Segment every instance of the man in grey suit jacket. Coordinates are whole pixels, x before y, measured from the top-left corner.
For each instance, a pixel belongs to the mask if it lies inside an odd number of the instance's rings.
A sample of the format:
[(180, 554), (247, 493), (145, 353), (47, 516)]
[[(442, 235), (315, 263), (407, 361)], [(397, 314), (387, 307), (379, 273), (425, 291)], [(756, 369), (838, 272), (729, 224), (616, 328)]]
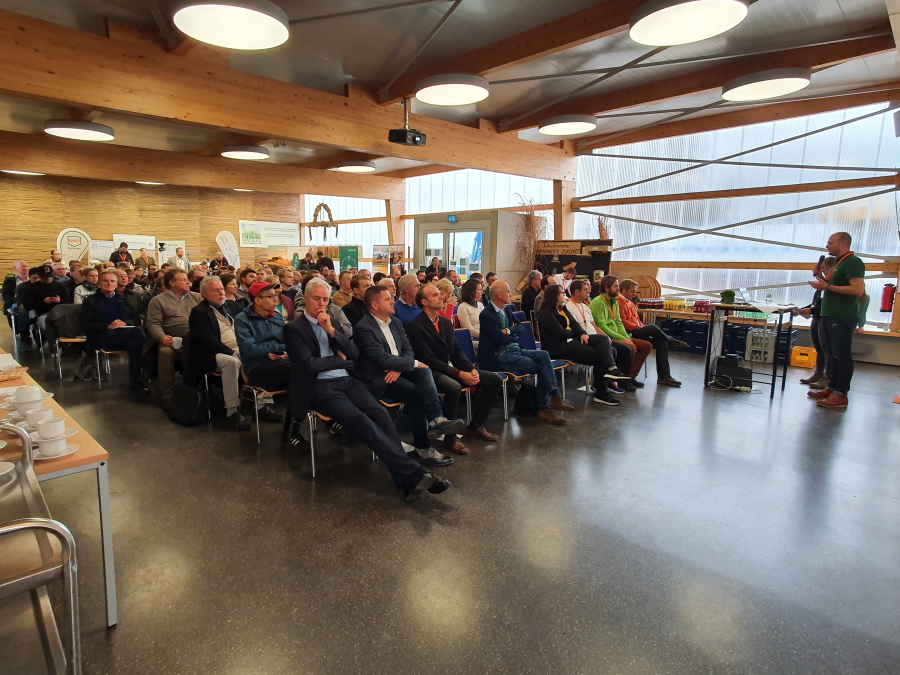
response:
[(415, 448), (423, 464), (430, 466), (445, 466), (453, 463), (452, 458), (445, 457), (432, 448), (429, 439), (446, 434), (454, 435), (462, 432), (466, 425), (462, 419), (450, 420), (443, 416), (433, 376), (429, 368), (415, 359), (414, 353), (400, 321), (395, 317), (393, 300), (387, 288), (382, 286), (373, 286), (366, 291), (365, 302), (369, 313), (360, 320), (354, 328), (354, 341), (360, 353), (354, 364), (354, 373), (376, 398), (385, 398), (407, 405), (412, 427)]
[(179, 247), (176, 250), (176, 255), (168, 258), (167, 263), (174, 268), (183, 270), (187, 272), (190, 272), (192, 268), (192, 263), (185, 254), (183, 248)]

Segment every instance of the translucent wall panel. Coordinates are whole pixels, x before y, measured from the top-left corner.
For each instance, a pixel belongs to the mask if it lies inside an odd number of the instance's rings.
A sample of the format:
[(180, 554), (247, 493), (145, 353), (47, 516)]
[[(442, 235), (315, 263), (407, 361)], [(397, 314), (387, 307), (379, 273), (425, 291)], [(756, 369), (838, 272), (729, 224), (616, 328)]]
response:
[(552, 182), (548, 181), (476, 170), (464, 170), (407, 179), (407, 214), (414, 214), (499, 208), (519, 205), (523, 199), (529, 199), (538, 204), (548, 204), (553, 202)]
[[(304, 229), (304, 235), (309, 246), (328, 245), (362, 245), (362, 257), (368, 258), (372, 257), (372, 245), (388, 245), (388, 232), (386, 222), (365, 222), (339, 225), (336, 237), (332, 229), (328, 229), (327, 240), (323, 228), (313, 228), (311, 238), (308, 230)], [(305, 222), (311, 222), (315, 208), (320, 202), (328, 205), (335, 220), (351, 220), (361, 218), (384, 218), (386, 213), (384, 200), (313, 195), (305, 195)], [(361, 267), (370, 268), (371, 263), (361, 263)]]
[(305, 195), (305, 222), (311, 222), (316, 206), (320, 203), (324, 203), (328, 205), (335, 220), (348, 220), (373, 217), (371, 218), (385, 217), (386, 213), (384, 200), (313, 195)]

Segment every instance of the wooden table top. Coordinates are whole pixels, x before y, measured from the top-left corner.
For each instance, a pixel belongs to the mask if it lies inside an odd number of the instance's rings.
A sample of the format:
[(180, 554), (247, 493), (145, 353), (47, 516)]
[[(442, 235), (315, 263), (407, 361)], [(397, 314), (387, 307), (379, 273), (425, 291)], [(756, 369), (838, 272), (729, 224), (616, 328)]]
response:
[[(67, 427), (76, 429), (77, 433), (67, 438), (67, 443), (79, 445), (79, 449), (73, 454), (55, 459), (34, 461), (34, 472), (38, 476), (108, 460), (109, 456), (108, 452), (90, 435), (56, 402), (55, 397), (44, 400), (44, 407), (53, 409), (55, 416), (63, 418)], [(7, 442), (7, 446), (0, 450), (0, 459), (16, 458), (22, 454), (17, 445), (18, 438), (9, 432), (2, 432), (1, 438)], [(26, 372), (22, 377), (0, 382), (0, 387), (16, 387), (26, 385), (40, 385)], [(0, 407), (0, 419), (4, 418), (11, 412)], [(0, 353), (7, 353), (1, 348)]]

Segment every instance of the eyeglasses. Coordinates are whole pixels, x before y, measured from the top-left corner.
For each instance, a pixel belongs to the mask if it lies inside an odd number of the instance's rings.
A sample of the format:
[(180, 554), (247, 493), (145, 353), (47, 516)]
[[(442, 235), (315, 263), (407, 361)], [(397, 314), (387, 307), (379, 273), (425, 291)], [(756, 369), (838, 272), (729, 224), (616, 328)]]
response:
[(273, 294), (269, 295), (257, 295), (256, 297), (259, 299), (273, 299), (275, 296), (274, 292)]

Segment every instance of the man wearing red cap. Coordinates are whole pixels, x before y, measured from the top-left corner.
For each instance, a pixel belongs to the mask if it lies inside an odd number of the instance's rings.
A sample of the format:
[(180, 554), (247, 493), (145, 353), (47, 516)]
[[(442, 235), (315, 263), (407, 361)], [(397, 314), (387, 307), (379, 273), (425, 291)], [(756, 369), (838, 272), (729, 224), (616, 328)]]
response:
[[(239, 313), (234, 322), (234, 327), (240, 354), (241, 362), (250, 384), (269, 391), (281, 391), (287, 389), (290, 371), (290, 366), (285, 349), (283, 333), (285, 324), (281, 313), (274, 311), (278, 301), (274, 285), (263, 282), (254, 282), (248, 290), (251, 304)], [(271, 421), (280, 421), (281, 416), (268, 406), (260, 409), (260, 419)]]

